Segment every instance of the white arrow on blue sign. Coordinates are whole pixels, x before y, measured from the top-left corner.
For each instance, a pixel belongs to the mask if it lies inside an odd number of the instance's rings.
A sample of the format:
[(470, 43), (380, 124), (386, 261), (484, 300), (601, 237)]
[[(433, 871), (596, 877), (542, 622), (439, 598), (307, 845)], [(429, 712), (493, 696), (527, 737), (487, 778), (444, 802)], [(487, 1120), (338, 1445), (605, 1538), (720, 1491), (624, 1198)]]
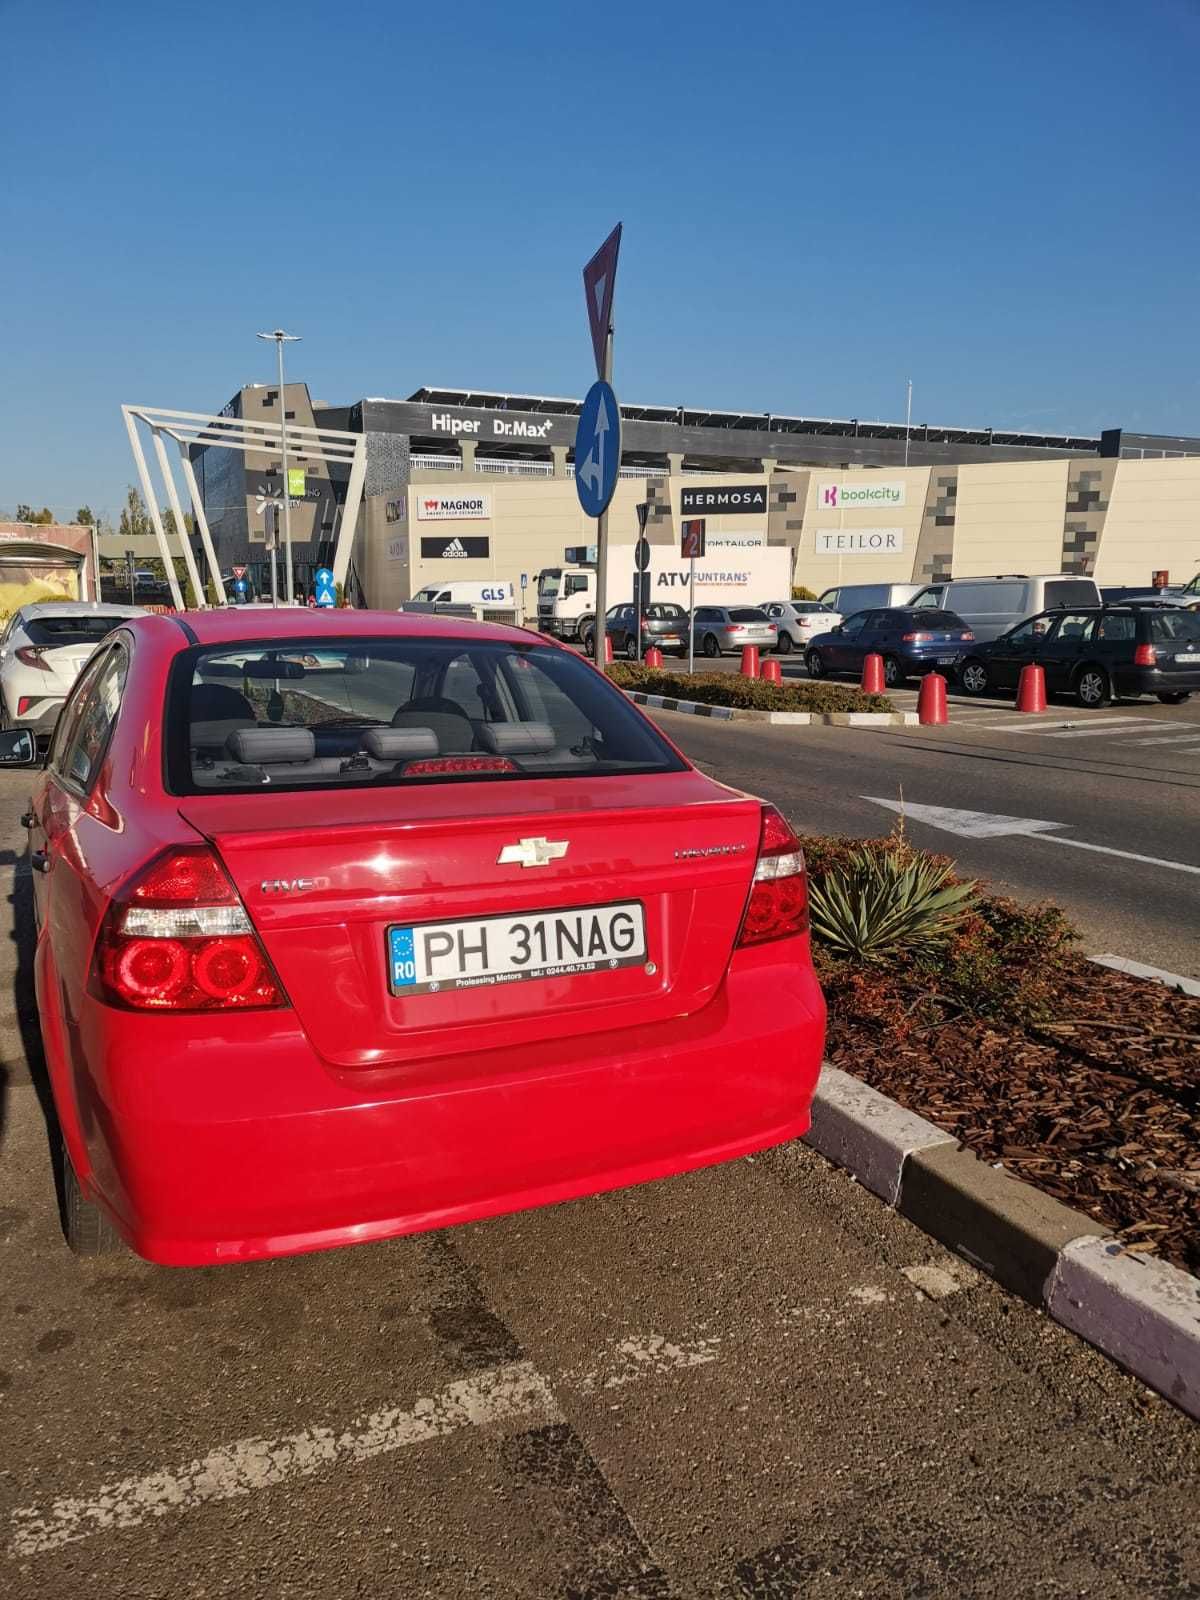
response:
[(336, 587), (332, 570), (324, 567), (317, 569), (314, 575), (314, 597), (317, 607), (332, 607), (336, 605)]
[(598, 519), (611, 502), (617, 481), (621, 454), (621, 421), (618, 403), (611, 385), (599, 380), (592, 386), (584, 400), (576, 433), (574, 473), (579, 501), (585, 514)]

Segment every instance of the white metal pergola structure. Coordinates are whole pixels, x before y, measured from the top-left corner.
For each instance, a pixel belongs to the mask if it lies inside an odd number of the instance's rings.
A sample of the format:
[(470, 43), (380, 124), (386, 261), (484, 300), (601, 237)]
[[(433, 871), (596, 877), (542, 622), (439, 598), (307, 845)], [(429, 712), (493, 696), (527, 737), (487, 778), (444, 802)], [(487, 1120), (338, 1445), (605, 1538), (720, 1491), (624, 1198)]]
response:
[[(188, 539), (180, 500), (163, 436), (175, 442), (196, 525), (219, 605), (228, 603), (189, 451), (192, 445), (210, 445), (247, 454), (265, 452), (282, 455), (285, 424), (127, 404), (121, 407), (141, 488), (154, 531), (175, 606), (183, 610), (183, 600), (175, 574), (169, 543), (137, 424), (149, 430), (175, 524), (188, 577), (199, 608), (206, 604), (203, 586)], [(285, 428), (289, 460), (349, 465), (347, 490), (336, 539), (333, 571), (336, 584), (345, 584), (365, 482), (366, 443), (364, 434), (323, 428), (300, 427), (293, 423)], [(286, 476), (281, 487), (286, 495)]]

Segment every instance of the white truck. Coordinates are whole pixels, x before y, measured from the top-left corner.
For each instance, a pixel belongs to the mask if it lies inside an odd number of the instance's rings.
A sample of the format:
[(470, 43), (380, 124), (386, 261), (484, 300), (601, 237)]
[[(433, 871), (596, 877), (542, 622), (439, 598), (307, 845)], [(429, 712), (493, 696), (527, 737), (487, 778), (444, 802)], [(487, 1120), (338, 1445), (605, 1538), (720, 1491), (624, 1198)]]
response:
[[(793, 559), (791, 548), (784, 546), (764, 546), (757, 548), (713, 551), (695, 562), (695, 605), (759, 605), (790, 597)], [(538, 627), (560, 639), (586, 642), (596, 617), (597, 575), (594, 563), (588, 562), (543, 569), (538, 575)], [(680, 557), (676, 546), (651, 546), (650, 573), (650, 601), (677, 603), (686, 610), (690, 603), (689, 561)], [(608, 549), (607, 607), (634, 600), (634, 544), (610, 545)]]
[(516, 602), (516, 589), (513, 581), (500, 579), (480, 580), (449, 579), (426, 584), (411, 598), (418, 603), (514, 607)]

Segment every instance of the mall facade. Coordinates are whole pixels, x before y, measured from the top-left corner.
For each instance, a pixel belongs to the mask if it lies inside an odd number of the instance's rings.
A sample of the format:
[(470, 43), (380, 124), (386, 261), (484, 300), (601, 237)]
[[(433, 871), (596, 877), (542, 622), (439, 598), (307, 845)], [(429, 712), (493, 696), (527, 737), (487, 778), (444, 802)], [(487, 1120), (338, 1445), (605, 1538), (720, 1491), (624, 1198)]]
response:
[[(1200, 440), (1109, 431), (1097, 436), (1017, 433), (997, 430), (791, 417), (622, 404), (622, 470), (609, 521), (614, 542), (633, 541), (643, 503), (652, 542), (674, 543), (683, 517), (701, 516), (728, 547), (783, 543), (793, 550), (794, 580), (817, 591), (842, 581), (921, 581), (979, 574), (1077, 572), (1111, 583), (1149, 583), (1155, 569), (1185, 580), (1200, 569)], [(221, 415), (295, 424), (360, 432), (366, 436), (366, 489), (353, 549), (350, 590), (358, 602), (390, 609), (428, 583), (452, 577), (525, 581), (528, 614), (534, 611), (537, 572), (564, 564), (567, 550), (595, 543), (595, 526), (580, 510), (571, 473), (578, 400), (424, 388), (405, 400), (365, 399), (345, 408), (313, 403), (304, 383), (285, 386), (246, 386), (231, 398)], [(259, 592), (267, 588), (266, 522), (282, 491), (281, 461), (270, 452), (245, 456), (210, 445), (191, 451), (220, 566), (246, 565)], [(291, 521), (297, 587), (305, 591), (317, 566), (331, 564), (348, 469), (317, 462), (308, 463), (302, 496), (292, 484)]]

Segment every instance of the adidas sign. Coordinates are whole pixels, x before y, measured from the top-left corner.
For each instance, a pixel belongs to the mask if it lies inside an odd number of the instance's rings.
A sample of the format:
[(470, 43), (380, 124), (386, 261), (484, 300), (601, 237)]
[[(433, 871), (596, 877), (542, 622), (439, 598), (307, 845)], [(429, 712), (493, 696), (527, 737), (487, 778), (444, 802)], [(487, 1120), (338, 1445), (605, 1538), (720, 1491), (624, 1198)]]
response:
[(441, 555), (442, 559), (468, 559), (468, 551), (460, 539), (454, 538), (442, 550)]

